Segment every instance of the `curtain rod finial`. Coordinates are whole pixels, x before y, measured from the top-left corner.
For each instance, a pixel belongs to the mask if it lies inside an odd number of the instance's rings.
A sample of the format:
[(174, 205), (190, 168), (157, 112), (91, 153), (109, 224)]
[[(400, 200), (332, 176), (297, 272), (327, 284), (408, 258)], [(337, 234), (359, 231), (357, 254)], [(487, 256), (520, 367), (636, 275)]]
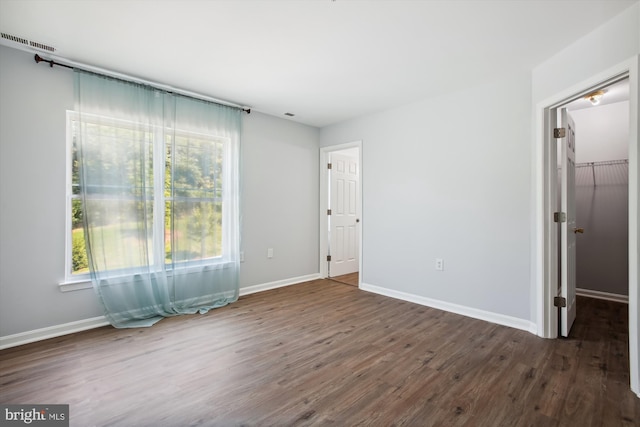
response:
[(54, 65), (54, 61), (52, 60), (50, 60), (48, 61), (44, 59), (37, 54), (35, 54), (34, 59), (36, 63), (45, 62), (49, 63), (51, 69)]

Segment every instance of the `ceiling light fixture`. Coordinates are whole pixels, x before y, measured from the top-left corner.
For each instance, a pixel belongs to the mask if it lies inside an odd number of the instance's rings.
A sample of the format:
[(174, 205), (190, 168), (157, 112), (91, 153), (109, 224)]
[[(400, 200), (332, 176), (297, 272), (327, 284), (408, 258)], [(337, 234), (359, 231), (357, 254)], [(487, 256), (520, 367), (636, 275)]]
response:
[(584, 99), (589, 100), (592, 104), (593, 105), (597, 105), (605, 94), (605, 90), (600, 90), (593, 92), (585, 96)]

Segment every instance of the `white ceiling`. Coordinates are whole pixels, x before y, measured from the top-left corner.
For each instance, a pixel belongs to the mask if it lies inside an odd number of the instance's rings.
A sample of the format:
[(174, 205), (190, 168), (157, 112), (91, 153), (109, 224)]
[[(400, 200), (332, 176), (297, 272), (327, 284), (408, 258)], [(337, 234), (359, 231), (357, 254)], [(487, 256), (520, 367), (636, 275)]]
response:
[(119, 0), (0, 0), (0, 31), (55, 47), (59, 57), (115, 71), (248, 106), (257, 111), (282, 117), (285, 112), (295, 113), (293, 120), (318, 127), (448, 92), (517, 70), (528, 70), (638, 1), (634, 0), (503, 0), (395, 1), (299, 0), (295, 1)]
[(629, 100), (630, 90), (629, 79), (625, 77), (625, 79), (603, 88), (604, 94), (598, 105), (594, 105), (585, 97), (578, 99), (568, 104), (567, 107), (570, 111), (574, 111), (589, 108), (594, 108), (605, 105), (617, 103)]

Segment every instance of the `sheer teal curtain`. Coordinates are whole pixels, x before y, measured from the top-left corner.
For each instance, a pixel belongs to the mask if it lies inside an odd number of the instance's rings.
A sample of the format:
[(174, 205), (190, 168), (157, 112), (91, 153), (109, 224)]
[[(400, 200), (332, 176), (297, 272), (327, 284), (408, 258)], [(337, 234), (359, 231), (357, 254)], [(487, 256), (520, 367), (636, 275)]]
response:
[(164, 317), (205, 311), (237, 300), (239, 289), (239, 148), (240, 110), (165, 92), (146, 86), (76, 70), (75, 75), (76, 109), (78, 116), (74, 129), (74, 148), (78, 166), (86, 248), (92, 282), (109, 321), (116, 327), (149, 326)]

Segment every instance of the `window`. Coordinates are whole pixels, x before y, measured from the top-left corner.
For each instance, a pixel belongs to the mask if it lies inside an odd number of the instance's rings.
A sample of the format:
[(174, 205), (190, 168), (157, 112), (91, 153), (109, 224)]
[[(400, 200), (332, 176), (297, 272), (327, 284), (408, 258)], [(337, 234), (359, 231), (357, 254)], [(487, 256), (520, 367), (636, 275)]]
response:
[(82, 208), (79, 191), (80, 182), (76, 140), (78, 122), (76, 114), (67, 110), (67, 196), (66, 259), (65, 274), (67, 282), (88, 279), (89, 269), (84, 237)]
[(176, 263), (220, 257), (222, 253), (222, 181), (224, 141), (205, 135), (190, 134), (183, 132), (167, 138), (166, 147), (164, 202), (165, 263)]
[[(175, 270), (204, 262), (224, 262), (223, 229), (223, 195), (225, 191), (225, 163), (229, 160), (228, 139), (184, 130), (161, 131), (153, 126), (143, 127), (126, 121), (100, 117), (93, 121), (84, 116), (88, 135), (100, 134), (100, 165), (91, 165), (91, 156), (84, 155), (86, 168), (99, 167), (103, 174), (119, 174), (128, 178), (116, 180), (122, 184), (105, 191), (103, 186), (95, 195), (91, 190), (91, 183), (87, 184), (86, 203), (92, 203), (99, 213), (93, 217), (94, 238), (118, 239), (126, 242), (126, 252), (114, 251), (107, 264), (101, 265), (101, 259), (95, 260), (97, 268), (127, 271), (142, 265), (163, 265), (166, 270)], [(81, 181), (77, 139), (79, 128), (78, 114), (69, 110), (67, 114), (67, 142), (68, 150), (67, 185), (67, 218), (66, 283), (89, 280), (89, 269), (83, 225), (83, 205), (80, 192)], [(164, 139), (164, 150), (154, 149), (157, 138)], [(141, 220), (153, 233), (139, 233)]]

